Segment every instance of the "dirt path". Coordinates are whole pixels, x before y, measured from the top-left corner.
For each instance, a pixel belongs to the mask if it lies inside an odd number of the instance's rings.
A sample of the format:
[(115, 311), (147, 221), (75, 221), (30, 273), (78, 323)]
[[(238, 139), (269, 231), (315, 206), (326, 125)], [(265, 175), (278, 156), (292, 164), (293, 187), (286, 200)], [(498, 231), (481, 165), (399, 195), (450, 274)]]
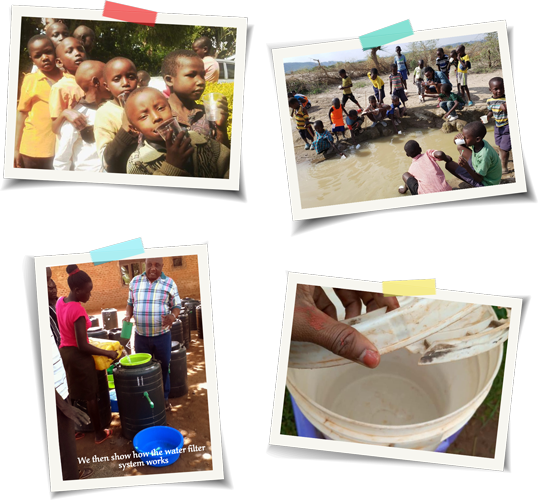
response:
[[(438, 101), (434, 98), (427, 98), (423, 104), (419, 102), (417, 90), (412, 77), (407, 81), (408, 90), (406, 106), (410, 115), (403, 118), (401, 126), (403, 130), (411, 128), (442, 128), (444, 111), (437, 107)], [(452, 123), (461, 128), (465, 122), (476, 120), (479, 116), (487, 113), (486, 101), (491, 97), (488, 81), (495, 76), (502, 76), (502, 70), (484, 74), (470, 74), (468, 79), (473, 106), (466, 106), (460, 114), (461, 120)], [(342, 99), (342, 92), (336, 84), (333, 90), (312, 96), (308, 96), (312, 105), (309, 111), (310, 121), (322, 120), (327, 130), (329, 127), (328, 112), (332, 105), (332, 100), (336, 97)], [(343, 142), (341, 149), (372, 139), (393, 134), (391, 125), (383, 129), (379, 126), (372, 129), (367, 128), (372, 124), (366, 116), (362, 134), (357, 137)], [(304, 149), (305, 142), (300, 138), (293, 119), (293, 134), (296, 163), (308, 162), (317, 163), (325, 158), (321, 155), (317, 155), (315, 151)], [(363, 110), (367, 105), (369, 96), (374, 94), (370, 80), (366, 77), (353, 81), (353, 93)], [(511, 154), (508, 168), (512, 171), (503, 175), (501, 182), (513, 182), (514, 174)], [(386, 96), (384, 100), (385, 104), (390, 103), (388, 74), (380, 76), (385, 83)], [(487, 141), (498, 151), (493, 136), (488, 134)], [(346, 106), (347, 111), (358, 108), (349, 100)], [(456, 88), (454, 73), (451, 72), (451, 81)], [(346, 134), (349, 139), (349, 131)]]
[[(132, 457), (134, 449), (132, 442), (122, 436), (119, 413), (114, 413), (110, 427), (114, 436), (100, 445), (95, 445), (93, 433), (87, 433), (83, 439), (77, 441), (77, 450), (79, 461), (83, 457), (91, 459), (88, 465), (79, 465), (79, 468), (88, 467), (93, 468), (93, 475), (88, 479), (126, 476), (160, 474), (208, 470), (212, 470), (211, 444), (208, 408), (204, 350), (203, 340), (197, 339), (197, 331), (191, 331), (191, 342), (187, 351), (187, 373), (188, 393), (180, 398), (169, 398), (173, 409), (167, 412), (167, 425), (179, 430), (184, 438), (184, 451), (175, 463), (164, 467), (138, 466), (129, 466), (129, 463), (139, 463), (141, 459)], [(118, 460), (112, 460), (117, 454), (131, 457)], [(120, 468), (120, 463), (127, 466)]]

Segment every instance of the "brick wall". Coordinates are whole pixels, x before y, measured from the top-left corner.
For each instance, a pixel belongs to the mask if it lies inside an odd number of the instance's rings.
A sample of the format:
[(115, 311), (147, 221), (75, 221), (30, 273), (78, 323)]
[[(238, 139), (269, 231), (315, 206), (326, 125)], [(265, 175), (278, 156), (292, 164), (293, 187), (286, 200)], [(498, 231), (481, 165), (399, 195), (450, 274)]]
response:
[[(93, 283), (93, 288), (90, 299), (84, 306), (89, 315), (100, 315), (102, 309), (113, 308), (124, 310), (127, 304), (128, 292), (128, 286), (123, 284), (119, 261), (114, 261), (96, 266), (92, 263), (78, 264), (79, 269), (89, 274)], [(200, 290), (197, 255), (182, 256), (182, 265), (177, 267), (173, 266), (173, 257), (164, 257), (163, 272), (176, 283), (181, 298), (189, 297), (200, 300)], [(67, 296), (70, 290), (67, 284), (68, 275), (65, 270), (67, 266), (52, 267), (52, 278), (57, 285), (58, 297)]]

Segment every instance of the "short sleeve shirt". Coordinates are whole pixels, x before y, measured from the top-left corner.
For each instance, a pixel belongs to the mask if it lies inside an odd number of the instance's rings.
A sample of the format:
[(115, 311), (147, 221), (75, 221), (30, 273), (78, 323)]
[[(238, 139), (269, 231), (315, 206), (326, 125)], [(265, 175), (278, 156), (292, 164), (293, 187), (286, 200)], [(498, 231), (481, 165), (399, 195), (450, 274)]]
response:
[(384, 81), (380, 78), (379, 74), (378, 76), (375, 80), (371, 78), (371, 76), (370, 72), (367, 73), (368, 77), (372, 83), (372, 84), (375, 88), (380, 89), (384, 86)]
[(414, 71), (415, 80), (416, 79), (424, 79), (425, 68), (416, 67)]
[(506, 99), (504, 96), (500, 98), (491, 98), (487, 100), (487, 106), (488, 110), (492, 112), (495, 122), (496, 127), (502, 127), (508, 124), (508, 116), (506, 111), (501, 110), (500, 106), (503, 104), (506, 104)]
[(301, 107), (296, 112), (295, 116), (297, 128), (299, 130), (305, 130), (306, 128), (306, 121), (309, 117), (308, 113)]
[(129, 292), (128, 305), (132, 306), (136, 332), (141, 335), (149, 337), (161, 335), (168, 332), (170, 328), (162, 325), (162, 316), (169, 315), (172, 309), (181, 307), (181, 303), (177, 287), (173, 280), (161, 273), (161, 276), (151, 283), (144, 273), (132, 279), (129, 286)]
[(406, 70), (406, 60), (405, 55), (401, 54), (400, 56), (395, 55), (394, 59), (395, 65), (396, 63), (398, 67), (398, 71), (402, 70)]
[(205, 81), (208, 83), (218, 82), (219, 78), (219, 66), (218, 62), (214, 58), (210, 56), (205, 56), (203, 60), (205, 71)]
[(482, 183), (484, 186), (491, 185), (499, 185), (502, 175), (502, 166), (500, 158), (498, 154), (488, 142), (484, 140), (484, 147), (477, 153), (475, 153), (473, 145), (472, 149), (472, 166), (475, 171), (476, 172), (483, 177)]
[(63, 297), (58, 299), (56, 306), (56, 311), (61, 338), (60, 348), (71, 346), (77, 347), (74, 323), (81, 317), (84, 317), (86, 321), (86, 327), (87, 329), (91, 327), (91, 322), (83, 306), (78, 302), (65, 302)]
[(436, 64), (442, 72), (447, 72), (449, 67), (449, 57), (445, 54), (440, 58), (436, 58)]
[(23, 81), (20, 98), (17, 109), (28, 114), (25, 120), (19, 151), (24, 155), (37, 158), (47, 158), (54, 157), (56, 137), (52, 130), (52, 124), (49, 107), (49, 102), (51, 91), (51, 84), (47, 78), (39, 69), (37, 72), (26, 75)]
[[(344, 87), (351, 86), (352, 84), (351, 78), (349, 76), (347, 77), (342, 79), (342, 87)], [(344, 88), (343, 91), (344, 94), (351, 94), (352, 92), (351, 88)]]
[(64, 110), (72, 108), (84, 96), (84, 92), (76, 82), (75, 76), (65, 72), (64, 75), (58, 82), (53, 85), (51, 89), (49, 105), (50, 111), (50, 115), (52, 119), (58, 118)]
[(468, 62), (469, 62), (469, 56), (467, 55), (465, 55), (461, 58), (462, 60), (458, 62), (458, 72), (461, 73), (467, 73), (468, 71), (468, 69), (465, 63)]
[(389, 79), (393, 86), (393, 90), (396, 90), (403, 89), (402, 79), (400, 74), (394, 75), (390, 74)]
[(434, 82), (444, 84), (450, 83), (449, 79), (447, 78), (446, 74), (440, 71), (434, 71), (433, 80)]
[(418, 181), (418, 194), (423, 194), (434, 193), (453, 190), (452, 189), (446, 180), (443, 172), (439, 166), (434, 156), (435, 150), (431, 149), (426, 152), (419, 155), (412, 159), (412, 163), (409, 169), (409, 173)]

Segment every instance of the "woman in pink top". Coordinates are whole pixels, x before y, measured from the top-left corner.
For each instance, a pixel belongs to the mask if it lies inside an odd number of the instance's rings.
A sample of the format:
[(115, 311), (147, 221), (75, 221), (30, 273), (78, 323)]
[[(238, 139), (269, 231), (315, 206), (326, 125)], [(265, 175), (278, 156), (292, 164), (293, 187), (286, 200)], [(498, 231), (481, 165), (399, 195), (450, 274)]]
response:
[(59, 298), (56, 307), (57, 316), (61, 339), (60, 352), (66, 373), (70, 398), (87, 401), (87, 410), (95, 432), (95, 444), (100, 444), (113, 434), (109, 429), (103, 429), (100, 423), (99, 410), (97, 401), (98, 387), (97, 373), (92, 355), (99, 355), (106, 356), (114, 360), (117, 356), (117, 352), (104, 350), (93, 346), (88, 342), (87, 329), (92, 325), (85, 310), (81, 303), (86, 303), (90, 298), (93, 285), (91, 279), (87, 273), (78, 269), (77, 265), (71, 265), (66, 268), (70, 293), (67, 297)]
[(416, 141), (410, 140), (405, 144), (404, 149), (408, 157), (412, 158), (412, 162), (408, 172), (404, 173), (402, 177), (405, 186), (399, 188), (400, 194), (405, 194), (409, 188), (412, 195), (434, 193), (453, 190), (447, 182), (444, 174), (437, 162), (442, 161), (448, 162), (453, 160), (441, 151), (429, 150), (423, 154), (420, 146)]

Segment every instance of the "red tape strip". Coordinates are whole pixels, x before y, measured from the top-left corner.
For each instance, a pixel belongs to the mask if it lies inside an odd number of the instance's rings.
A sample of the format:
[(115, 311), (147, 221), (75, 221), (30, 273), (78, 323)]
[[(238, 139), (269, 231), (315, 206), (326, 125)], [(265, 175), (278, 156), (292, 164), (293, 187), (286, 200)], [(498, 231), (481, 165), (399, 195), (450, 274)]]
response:
[(133, 23), (151, 26), (155, 26), (157, 12), (152, 11), (107, 1), (106, 0), (102, 15), (106, 17)]

